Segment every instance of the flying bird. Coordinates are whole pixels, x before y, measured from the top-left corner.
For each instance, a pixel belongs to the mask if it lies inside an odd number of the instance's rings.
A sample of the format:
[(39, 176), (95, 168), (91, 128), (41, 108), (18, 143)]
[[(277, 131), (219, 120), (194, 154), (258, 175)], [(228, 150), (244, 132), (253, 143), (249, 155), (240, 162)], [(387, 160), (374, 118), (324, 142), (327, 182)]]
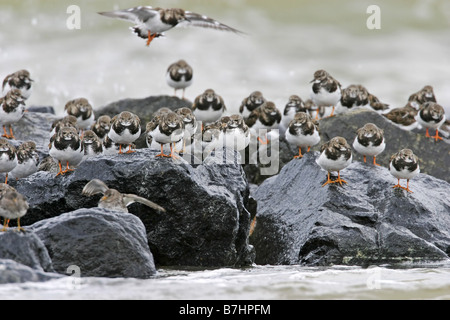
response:
[(170, 8), (166, 9), (158, 7), (144, 6), (139, 6), (128, 9), (106, 12), (99, 12), (99, 14), (104, 16), (128, 21), (136, 24), (130, 28), (139, 37), (147, 40), (146, 46), (149, 46), (153, 39), (157, 37), (163, 36), (163, 32), (167, 31), (177, 26), (183, 26), (187, 27), (192, 26), (208, 28), (236, 33), (242, 33), (241, 31), (226, 25), (204, 15), (188, 11), (178, 8)]

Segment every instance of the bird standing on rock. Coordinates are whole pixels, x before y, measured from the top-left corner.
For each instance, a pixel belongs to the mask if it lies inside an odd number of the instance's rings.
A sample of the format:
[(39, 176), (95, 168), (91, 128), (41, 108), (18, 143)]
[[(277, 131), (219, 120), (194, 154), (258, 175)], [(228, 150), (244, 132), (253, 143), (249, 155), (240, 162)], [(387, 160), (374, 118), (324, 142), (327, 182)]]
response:
[(286, 141), (290, 144), (298, 147), (299, 154), (293, 157), (296, 158), (302, 158), (303, 156), (301, 150), (302, 147), (308, 147), (307, 152), (309, 152), (311, 147), (319, 143), (320, 142), (320, 138), (317, 121), (311, 119), (310, 115), (304, 112), (299, 112), (293, 117), (295, 118), (291, 121), (285, 134)]
[(103, 115), (99, 117), (98, 118), (94, 124), (92, 125), (90, 129), (97, 135), (99, 139), (103, 139), (108, 133), (110, 129), (111, 124), (111, 120), (110, 116), (106, 115)]
[(0, 139), (0, 172), (5, 173), (6, 173), (5, 184), (7, 184), (8, 180), (8, 173), (12, 171), (17, 165), (18, 161), (15, 147), (11, 144), (5, 139)]
[(98, 179), (93, 179), (85, 185), (81, 193), (86, 196), (91, 196), (102, 192), (103, 196), (98, 203), (98, 207), (123, 212), (128, 212), (128, 206), (133, 203), (138, 202), (158, 211), (165, 212), (167, 211), (160, 206), (149, 200), (138, 196), (133, 194), (123, 194), (115, 189), (108, 188), (108, 186), (102, 181)]
[(133, 22), (136, 25), (130, 29), (141, 38), (147, 39), (146, 45), (149, 46), (153, 39), (157, 37), (163, 36), (163, 32), (167, 31), (177, 26), (192, 26), (208, 28), (236, 33), (241, 33), (240, 31), (217, 21), (206, 16), (178, 8), (173, 8), (165, 9), (157, 7), (154, 8), (149, 6), (139, 6), (128, 9), (106, 12), (99, 12), (99, 14), (104, 16)]
[[(10, 139), (15, 139), (12, 128), (12, 124), (16, 123), (23, 117), (25, 110), (25, 104), (24, 99), (19, 89), (13, 89), (8, 91), (6, 95), (0, 99), (0, 123), (3, 127), (4, 134), (1, 136)], [(9, 132), (8, 134), (6, 127), (9, 126)]]
[(70, 115), (74, 116), (77, 120), (77, 126), (82, 130), (88, 130), (92, 125), (95, 121), (95, 117), (94, 112), (92, 106), (86, 98), (77, 98), (67, 102), (64, 109), (64, 115), (66, 116)]
[(10, 172), (11, 177), (16, 179), (25, 178), (38, 171), (39, 162), (40, 158), (38, 153), (36, 149), (36, 143), (33, 141), (28, 141), (21, 144), (16, 150), (17, 158), (18, 162), (16, 167)]
[(126, 111), (124, 111), (119, 114), (113, 117), (111, 121), (111, 127), (108, 136), (115, 144), (119, 144), (119, 154), (123, 154), (122, 145), (128, 145), (128, 149), (125, 153), (133, 153), (132, 144), (140, 137), (141, 131), (141, 123), (139, 117), (133, 113)]
[(363, 155), (364, 162), (366, 162), (366, 156), (373, 156), (373, 164), (379, 166), (376, 162), (376, 156), (384, 151), (385, 147), (384, 131), (372, 123), (367, 123), (362, 127), (357, 130), (357, 135), (354, 140), (353, 147), (359, 154)]
[(314, 103), (318, 108), (316, 119), (318, 119), (319, 109), (321, 107), (332, 107), (332, 110), (330, 116), (334, 116), (334, 111), (337, 104), (341, 98), (341, 84), (335, 79), (325, 70), (317, 70), (314, 74), (314, 79), (311, 81), (312, 85), (310, 94), (311, 98)]
[[(446, 118), (444, 108), (440, 105), (434, 102), (426, 102), (422, 104), (416, 116), (416, 119), (419, 124), (426, 128), (426, 137), (433, 138), (436, 140), (434, 141), (442, 140), (443, 138), (439, 136), (439, 129), (442, 124), (446, 121)], [(429, 129), (436, 130), (435, 136), (429, 136)]]
[(259, 107), (252, 111), (246, 121), (246, 123), (250, 130), (253, 135), (257, 137), (258, 141), (262, 144), (268, 144), (269, 140), (267, 136), (267, 131), (274, 129), (278, 129), (281, 121), (282, 116), (280, 111), (272, 101), (266, 101)]
[[(59, 170), (56, 176), (65, 174), (70, 171), (74, 171), (75, 170), (69, 167), (73, 166), (77, 166), (82, 160), (83, 156), (83, 151), (81, 141), (78, 132), (75, 128), (71, 127), (62, 127), (54, 136), (50, 141), (49, 148), (49, 155), (53, 158), (58, 161)], [(63, 170), (62, 167), (63, 162), (66, 166), (66, 170)]]
[(202, 121), (202, 125), (210, 124), (220, 119), (226, 110), (226, 107), (224, 101), (221, 96), (217, 94), (213, 89), (207, 89), (200, 95), (196, 97), (192, 106), (193, 113), (198, 121)]
[(0, 183), (0, 216), (4, 217), (4, 222), (2, 232), (6, 231), (9, 226), (10, 219), (17, 219), (17, 226), (18, 224), (17, 232), (25, 231), (20, 225), (20, 218), (24, 216), (27, 212), (29, 206), (24, 196), (16, 191), (14, 188), (6, 184)]
[(239, 108), (239, 112), (245, 120), (247, 119), (251, 112), (263, 104), (266, 100), (263, 95), (260, 91), (254, 91), (247, 97), (243, 99)]
[[(389, 168), (390, 172), (398, 181), (397, 185), (393, 186), (393, 188), (400, 188), (412, 193), (412, 192), (409, 188), (409, 180), (413, 178), (420, 173), (420, 170), (418, 158), (410, 149), (403, 149), (398, 152), (392, 155), (390, 159)], [(407, 184), (406, 188), (400, 185), (400, 179), (407, 179)]]
[[(172, 111), (167, 112), (162, 112), (156, 115), (151, 121), (147, 123), (146, 127), (146, 131), (147, 139), (151, 138), (151, 142), (155, 142), (160, 144), (161, 149), (161, 153), (157, 154), (156, 157), (165, 157), (176, 158), (174, 151), (174, 145), (178, 143), (183, 140), (184, 134), (184, 123), (182, 118), (176, 113)], [(170, 155), (166, 155), (163, 150), (164, 146), (168, 144), (170, 147)]]
[(33, 80), (30, 77), (30, 72), (27, 70), (20, 70), (5, 77), (2, 86), (3, 93), (13, 89), (17, 89), (21, 91), (21, 95), (26, 101), (30, 97), (32, 90), (32, 84)]
[[(320, 156), (316, 159), (316, 163), (324, 170), (328, 173), (326, 182), (322, 186), (332, 183), (338, 183), (341, 185), (348, 182), (340, 178), (340, 171), (347, 167), (351, 164), (352, 160), (352, 151), (345, 138), (341, 137), (335, 137), (330, 140), (321, 146), (321, 152)], [(338, 178), (334, 181), (330, 179), (330, 172), (337, 171), (338, 173)]]

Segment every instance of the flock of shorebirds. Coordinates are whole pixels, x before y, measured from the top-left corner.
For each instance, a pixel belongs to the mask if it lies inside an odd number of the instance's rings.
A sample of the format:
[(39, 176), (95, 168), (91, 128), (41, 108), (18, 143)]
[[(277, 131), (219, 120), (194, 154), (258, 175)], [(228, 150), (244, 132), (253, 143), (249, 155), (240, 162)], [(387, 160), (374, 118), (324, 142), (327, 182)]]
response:
[[(146, 125), (143, 133), (139, 116), (126, 110), (111, 118), (106, 115), (95, 116), (93, 108), (86, 98), (79, 98), (68, 101), (64, 109), (64, 117), (54, 122), (49, 137), (49, 157), (40, 161), (34, 141), (23, 142), (17, 149), (7, 140), (15, 139), (12, 126), (20, 120), (26, 111), (25, 104), (31, 93), (33, 82), (27, 70), (21, 70), (5, 77), (2, 87), (4, 94), (0, 101), (0, 123), (3, 127), (5, 139), (0, 139), (0, 172), (6, 173), (5, 183), (0, 184), (0, 214), (4, 219), (3, 231), (7, 229), (10, 219), (18, 219), (18, 230), (24, 230), (20, 226), (20, 219), (28, 209), (27, 199), (8, 184), (8, 176), (18, 179), (26, 177), (40, 170), (57, 171), (56, 177), (71, 171), (83, 161), (91, 156), (134, 153), (135, 141), (144, 133), (148, 148), (160, 151), (155, 157), (178, 158), (177, 154), (187, 153), (199, 136), (202, 150), (212, 150), (225, 147), (240, 151), (249, 146), (251, 136), (262, 145), (270, 144), (270, 133), (277, 129), (287, 142), (298, 149), (297, 159), (303, 157), (302, 148), (309, 149), (320, 143), (318, 119), (360, 108), (367, 108), (381, 114), (394, 123), (408, 130), (414, 125), (419, 125), (426, 129), (426, 136), (438, 141), (443, 139), (439, 135), (439, 129), (446, 121), (444, 109), (437, 103), (432, 87), (428, 86), (410, 96), (406, 107), (389, 110), (388, 105), (382, 102), (361, 85), (351, 85), (345, 88), (325, 70), (317, 70), (311, 83), (310, 99), (303, 101), (298, 95), (292, 95), (282, 111), (274, 103), (266, 99), (260, 91), (253, 92), (243, 100), (237, 113), (229, 115), (223, 99), (211, 88), (196, 97), (191, 106), (177, 109), (161, 108)], [(126, 10), (102, 13), (106, 16), (133, 21), (137, 25), (131, 29), (139, 36), (147, 39), (147, 44), (167, 30), (181, 23), (236, 32), (240, 32), (205, 16), (178, 9), (167, 9), (144, 7), (137, 7)], [(352, 163), (352, 149), (344, 137), (336, 137), (322, 144), (316, 162), (327, 174), (327, 181), (322, 185), (347, 183), (339, 173)], [(110, 189), (100, 180), (92, 179), (83, 190), (83, 194), (89, 196), (99, 193), (103, 194), (98, 206), (127, 212), (128, 204), (139, 202), (161, 212), (165, 209), (144, 198)], [(373, 164), (377, 166), (376, 157), (385, 150), (384, 131), (372, 123), (367, 123), (357, 131), (352, 145), (353, 149), (365, 158), (373, 156)], [(420, 172), (418, 158), (411, 149), (402, 149), (390, 157), (389, 171), (399, 182), (392, 188), (400, 188), (410, 192), (409, 181)], [(193, 83), (193, 69), (186, 61), (181, 60), (169, 65), (166, 75), (167, 84), (176, 92), (182, 89), (182, 100), (186, 88)], [(400, 179), (407, 179), (406, 187), (400, 185)], [(337, 179), (331, 179), (331, 172), (337, 172)], [(431, 137), (428, 130), (433, 130), (436, 134)]]

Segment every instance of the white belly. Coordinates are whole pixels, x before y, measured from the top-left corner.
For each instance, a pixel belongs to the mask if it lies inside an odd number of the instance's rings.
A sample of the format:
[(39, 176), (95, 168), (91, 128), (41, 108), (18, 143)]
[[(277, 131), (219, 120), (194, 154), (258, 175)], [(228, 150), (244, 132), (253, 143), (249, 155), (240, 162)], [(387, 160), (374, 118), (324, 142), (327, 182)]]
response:
[(61, 162), (63, 164), (69, 163), (69, 165), (74, 166), (78, 165), (81, 161), (83, 157), (83, 153), (81, 149), (81, 145), (77, 150), (67, 149), (63, 150), (59, 150), (53, 147), (53, 143), (50, 149), (49, 154), (49, 155), (56, 160)]
[(323, 170), (330, 172), (335, 171), (339, 171), (345, 168), (351, 164), (352, 160), (352, 156), (347, 160), (346, 161), (344, 156), (345, 155), (343, 155), (335, 161), (331, 160), (326, 157), (324, 152), (323, 151), (317, 159), (316, 162)]
[(313, 92), (312, 87), (311, 90), (310, 96), (316, 106), (336, 106), (341, 97), (341, 92), (339, 88), (335, 91), (331, 93), (322, 88), (321, 88), (317, 94)]
[(135, 133), (137, 134), (133, 134), (127, 129), (126, 128), (123, 132), (122, 130), (122, 135), (118, 135), (115, 131), (111, 129), (108, 134), (109, 138), (114, 142), (117, 144), (130, 144), (137, 140), (140, 136), (141, 130), (139, 127), (139, 130)]
[(285, 136), (288, 143), (295, 146), (300, 147), (308, 147), (313, 146), (319, 143), (320, 141), (320, 136), (317, 130), (316, 129), (312, 135), (301, 135), (303, 134), (297, 135), (292, 135), (287, 129)]
[(398, 171), (393, 167), (391, 163), (389, 165), (389, 169), (391, 174), (398, 179), (411, 179), (417, 175), (419, 172), (420, 174), (420, 169), (418, 165), (417, 169), (412, 172), (409, 172), (411, 171), (405, 169), (400, 171)]
[(385, 146), (384, 138), (382, 143), (378, 146), (373, 146), (371, 141), (367, 147), (361, 145), (358, 141), (356, 137), (353, 143), (353, 147), (359, 154), (367, 156), (376, 156), (384, 151), (386, 144)]
[(9, 160), (9, 156), (5, 154), (2, 154), (0, 157), (0, 172), (9, 172), (13, 170), (17, 165), (18, 164), (17, 157), (16, 157), (12, 160), (13, 161)]
[(223, 110), (203, 110), (195, 109), (193, 112), (195, 117), (197, 121), (200, 121), (204, 123), (202, 124), (208, 124), (216, 121), (220, 119), (223, 114)]

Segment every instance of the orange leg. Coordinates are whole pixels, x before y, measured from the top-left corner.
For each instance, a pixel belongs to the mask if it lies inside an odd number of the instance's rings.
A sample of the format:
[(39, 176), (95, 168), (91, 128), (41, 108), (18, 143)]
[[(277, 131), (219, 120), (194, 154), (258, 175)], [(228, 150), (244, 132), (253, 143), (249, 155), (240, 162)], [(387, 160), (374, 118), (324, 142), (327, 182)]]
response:
[(373, 159), (373, 164), (377, 166), (380, 166), (380, 164), (376, 163), (376, 156), (374, 156)]
[(62, 171), (62, 166), (60, 161), (58, 161), (59, 169), (59, 170), (56, 176), (60, 175), (64, 175), (65, 172)]
[(429, 138), (431, 138), (431, 136), (429, 134), (429, 128), (426, 128), (426, 132), (425, 136)]
[(1, 230), (2, 232), (6, 231), (9, 226), (9, 219), (4, 218), (6, 219), (4, 219), (4, 224), (2, 229)]
[(123, 154), (122, 148), (122, 144), (119, 144), (119, 154)]
[(294, 155), (294, 159), (298, 158), (302, 158), (303, 156), (301, 151), (301, 147), (299, 147), (299, 154), (295, 156)]
[(6, 173), (5, 184), (7, 184), (8, 178), (8, 173)]
[(258, 142), (259, 140), (260, 144), (267, 145), (269, 142), (267, 136), (265, 140), (266, 141), (262, 140), (259, 136), (258, 138)]
[(13, 133), (12, 127), (10, 124), (9, 129), (10, 133), (9, 138), (11, 139), (15, 139), (15, 137)]
[(332, 109), (332, 111), (330, 115), (329, 116), (329, 117), (333, 117), (334, 116), (335, 106), (333, 106)]
[(174, 158), (178, 158), (178, 156), (176, 156), (174, 152), (174, 147), (172, 146), (176, 143), (171, 144), (173, 143), (170, 143), (170, 148), (171, 152), (169, 157)]
[(402, 188), (411, 193), (412, 193), (414, 192), (410, 190), (409, 187), (409, 179), (407, 179), (407, 187), (406, 188)]
[(3, 133), (2, 137), (9, 138), (10, 138), (9, 134), (7, 132), (6, 127), (7, 126), (3, 125), (4, 135)]
[(170, 157), (170, 155), (168, 155), (164, 154), (163, 149), (163, 144), (161, 144), (161, 153), (156, 155), (156, 157)]
[(257, 221), (256, 223), (256, 214), (255, 216), (252, 220), (250, 226), (249, 235), (250, 237), (253, 233), (255, 229)]
[(311, 147), (309, 145), (307, 151), (308, 152), (310, 152)]
[(17, 228), (17, 232), (24, 231), (26, 230), (24, 228), (20, 226), (20, 218), (18, 218), (17, 221), (18, 227)]
[(70, 171), (74, 171), (74, 169), (69, 168), (69, 163), (67, 160), (66, 165), (66, 169), (62, 172), (65, 173), (66, 173)]
[(148, 37), (147, 41), (146, 46), (149, 46), (151, 42), (156, 36), (156, 34), (153, 34), (152, 36), (150, 29), (148, 32)]
[(315, 120), (318, 120), (319, 118), (319, 108), (317, 108), (316, 117), (315, 115)]
[(363, 158), (364, 163), (366, 163), (366, 155), (364, 155)]
[(136, 151), (131, 149), (131, 143), (128, 147), (128, 149), (126, 153), (135, 153)]
[(443, 138), (439, 136), (438, 128), (437, 130), (436, 128), (436, 132), (435, 136), (431, 136), (431, 138), (434, 138), (436, 142), (439, 140), (443, 140)]
[(348, 184), (347, 183), (344, 179), (343, 180), (340, 176), (340, 172), (338, 170), (338, 179), (333, 182), (338, 183), (342, 186), (342, 183)]
[(400, 188), (406, 190), (406, 188), (401, 186), (400, 183), (400, 179), (398, 179), (398, 181), (397, 185), (396, 185), (391, 188)]
[(327, 181), (321, 186), (323, 187), (328, 184), (333, 183), (335, 182), (331, 180), (330, 176), (330, 172), (328, 172), (327, 179)]

